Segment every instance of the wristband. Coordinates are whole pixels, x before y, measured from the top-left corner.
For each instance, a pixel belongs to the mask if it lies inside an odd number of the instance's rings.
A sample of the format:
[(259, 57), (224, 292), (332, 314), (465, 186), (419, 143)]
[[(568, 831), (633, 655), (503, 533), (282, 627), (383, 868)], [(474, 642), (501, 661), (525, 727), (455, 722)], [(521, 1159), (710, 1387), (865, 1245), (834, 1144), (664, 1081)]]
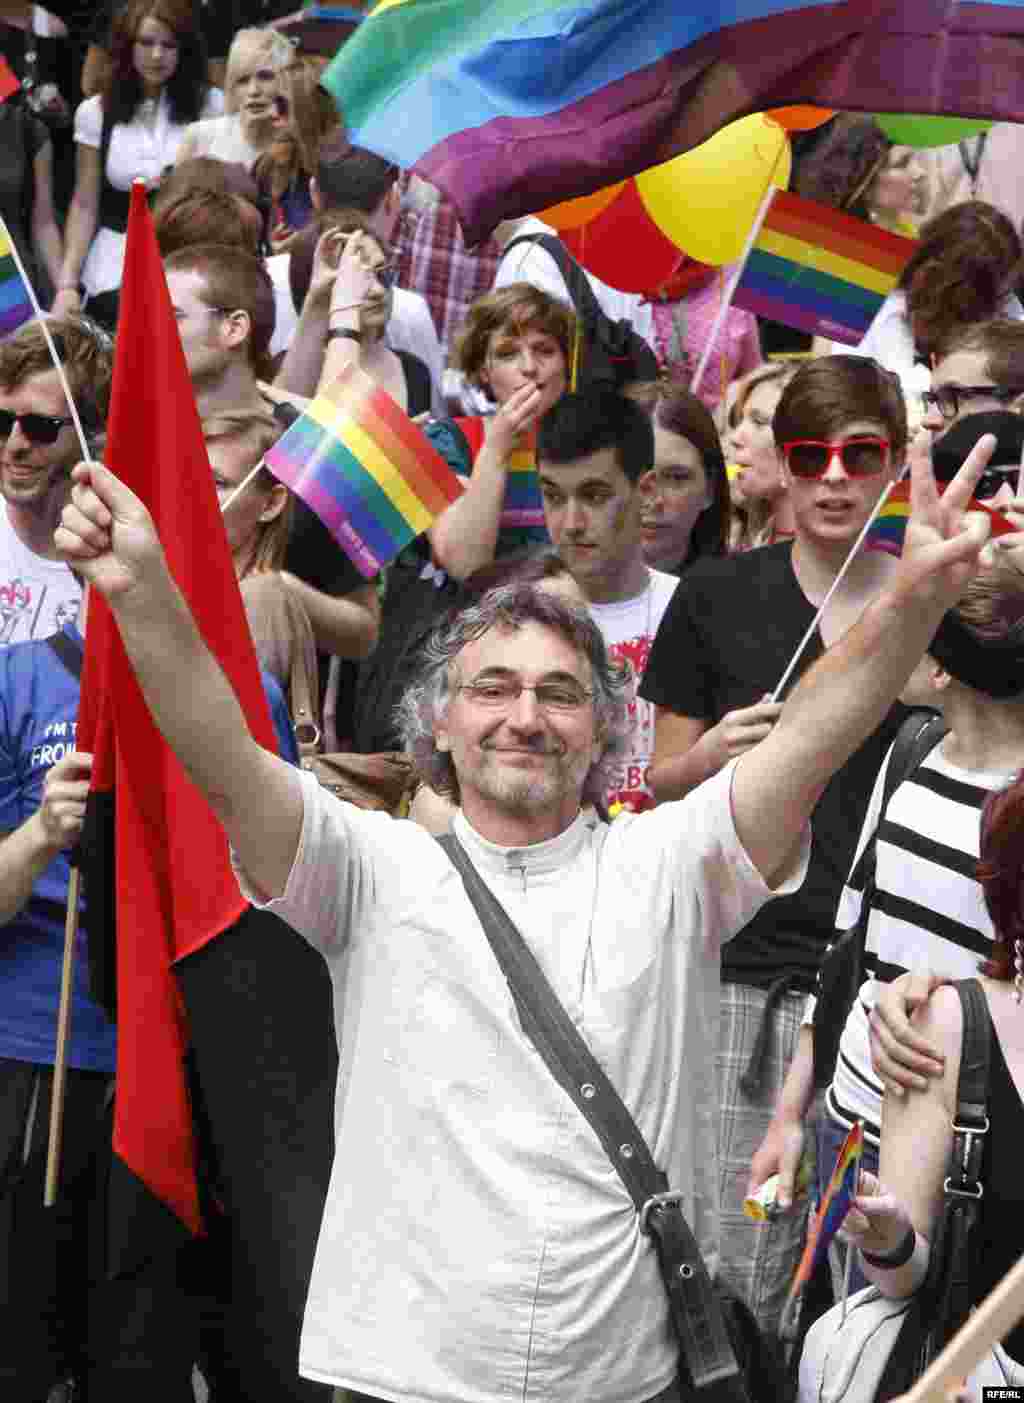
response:
[(913, 1255), (916, 1244), (916, 1233), (914, 1228), (911, 1224), (900, 1244), (890, 1253), (884, 1254), (873, 1254), (861, 1248), (861, 1255), (865, 1263), (876, 1268), (888, 1270), (894, 1270), (907, 1264)]
[(57, 290), (73, 290), (81, 296), (81, 288), (80, 283), (76, 280), (62, 280), (57, 285)]
[(335, 339), (349, 339), (361, 344), (362, 339), (362, 335), (359, 331), (349, 328), (330, 328), (325, 339), (328, 341)]

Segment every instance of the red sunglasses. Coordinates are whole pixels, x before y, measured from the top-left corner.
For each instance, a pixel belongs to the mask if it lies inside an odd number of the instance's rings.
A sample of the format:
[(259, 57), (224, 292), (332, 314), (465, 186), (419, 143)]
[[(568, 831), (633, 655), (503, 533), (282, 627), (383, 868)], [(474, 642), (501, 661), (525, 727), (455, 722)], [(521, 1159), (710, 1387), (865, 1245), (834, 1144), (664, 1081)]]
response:
[(873, 436), (856, 436), (837, 441), (797, 440), (782, 444), (786, 465), (794, 477), (802, 479), (818, 479), (826, 473), (834, 457), (838, 457), (844, 470), (851, 478), (870, 477), (887, 470), (890, 463), (890, 439)]

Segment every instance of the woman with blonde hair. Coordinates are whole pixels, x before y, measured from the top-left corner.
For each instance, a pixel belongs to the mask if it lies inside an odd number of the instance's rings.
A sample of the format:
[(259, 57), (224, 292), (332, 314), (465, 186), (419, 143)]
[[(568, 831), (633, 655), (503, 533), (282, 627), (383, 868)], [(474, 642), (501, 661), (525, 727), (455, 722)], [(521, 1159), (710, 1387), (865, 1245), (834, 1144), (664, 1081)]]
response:
[(295, 60), (295, 48), (283, 35), (272, 29), (246, 28), (237, 32), (228, 55), (225, 77), (226, 114), (195, 122), (186, 131), (175, 164), (199, 156), (211, 156), (222, 161), (239, 163), (250, 169), (275, 138), (280, 127), (276, 99), (282, 95), (282, 74)]
[(737, 476), (742, 506), (735, 512), (730, 547), (734, 551), (743, 551), (777, 542), (793, 535), (794, 523), (782, 472), (782, 465), (772, 432), (773, 416), (783, 390), (794, 372), (789, 364), (770, 364), (758, 368), (739, 382), (729, 413), (727, 437), (730, 450), (726, 456), (738, 469)]

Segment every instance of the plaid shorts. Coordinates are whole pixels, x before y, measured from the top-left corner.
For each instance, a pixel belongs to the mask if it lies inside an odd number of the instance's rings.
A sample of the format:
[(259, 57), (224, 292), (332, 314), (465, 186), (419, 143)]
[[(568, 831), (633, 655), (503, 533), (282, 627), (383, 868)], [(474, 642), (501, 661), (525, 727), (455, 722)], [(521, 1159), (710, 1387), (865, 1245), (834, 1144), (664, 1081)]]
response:
[(808, 1202), (806, 1195), (793, 1210), (770, 1223), (754, 1224), (742, 1212), (752, 1159), (765, 1134), (796, 1048), (807, 995), (793, 990), (782, 995), (771, 1017), (760, 1092), (754, 1100), (741, 1089), (740, 1081), (748, 1065), (763, 1019), (768, 991), (733, 983), (722, 983), (718, 1062), (720, 1110), (718, 1144), (721, 1229), (721, 1268), (753, 1310), (763, 1331), (776, 1333), (784, 1301), (803, 1246)]

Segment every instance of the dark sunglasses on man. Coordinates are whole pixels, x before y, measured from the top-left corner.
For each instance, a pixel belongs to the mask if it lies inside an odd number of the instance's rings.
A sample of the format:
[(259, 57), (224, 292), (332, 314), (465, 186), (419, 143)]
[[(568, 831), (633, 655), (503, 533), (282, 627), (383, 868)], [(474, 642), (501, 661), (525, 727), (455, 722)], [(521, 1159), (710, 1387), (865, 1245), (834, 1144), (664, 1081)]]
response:
[(73, 420), (68, 417), (58, 417), (35, 413), (18, 414), (10, 410), (0, 409), (0, 439), (7, 439), (12, 432), (16, 423), (20, 426), (21, 432), (30, 442), (40, 445), (51, 445), (56, 442), (62, 428), (72, 424)]
[(990, 501), (1008, 481), (1015, 490), (1019, 475), (1024, 447), (1024, 417), (1009, 411), (987, 411), (962, 418), (932, 444), (933, 472), (940, 486), (951, 481), (974, 446), (983, 435), (990, 434), (996, 438), (996, 448), (973, 493), (977, 501)]
[(853, 479), (874, 476), (888, 469), (890, 463), (891, 447), (889, 438), (870, 435), (855, 435), (835, 441), (804, 439), (787, 442), (782, 445), (785, 464), (794, 478), (816, 481), (825, 475), (834, 459), (838, 459), (846, 474)]

